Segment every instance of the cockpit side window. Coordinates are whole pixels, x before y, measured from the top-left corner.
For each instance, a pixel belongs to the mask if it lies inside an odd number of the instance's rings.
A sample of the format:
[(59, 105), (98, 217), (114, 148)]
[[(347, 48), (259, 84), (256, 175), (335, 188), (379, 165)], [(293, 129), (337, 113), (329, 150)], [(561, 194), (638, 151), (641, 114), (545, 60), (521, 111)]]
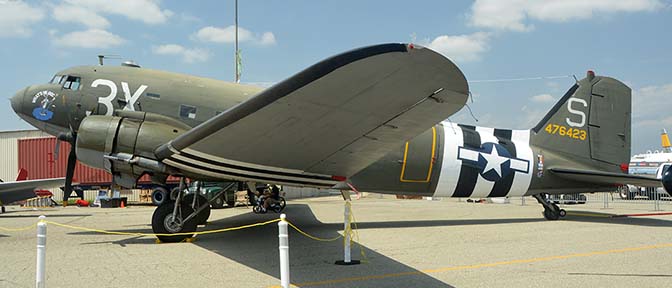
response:
[(70, 76), (66, 76), (62, 77), (64, 78), (68, 77), (63, 85), (63, 89), (78, 90), (80, 86), (81, 77)]

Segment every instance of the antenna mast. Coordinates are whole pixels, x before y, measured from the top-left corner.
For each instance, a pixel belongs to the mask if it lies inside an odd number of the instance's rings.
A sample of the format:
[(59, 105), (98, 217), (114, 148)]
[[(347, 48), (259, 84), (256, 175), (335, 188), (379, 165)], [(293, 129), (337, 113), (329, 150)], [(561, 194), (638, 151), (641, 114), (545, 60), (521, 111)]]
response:
[(240, 66), (239, 68), (240, 57), (238, 43), (238, 0), (235, 0), (235, 81), (236, 83), (240, 83)]

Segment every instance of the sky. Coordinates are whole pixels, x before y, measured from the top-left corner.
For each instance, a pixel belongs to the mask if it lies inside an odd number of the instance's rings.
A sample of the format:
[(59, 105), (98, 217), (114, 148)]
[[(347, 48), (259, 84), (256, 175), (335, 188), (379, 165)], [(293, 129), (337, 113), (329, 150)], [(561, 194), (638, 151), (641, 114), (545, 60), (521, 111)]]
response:
[[(263, 86), (278, 82), (327, 57), (359, 47), (389, 42), (404, 43), (411, 42), (430, 47), (457, 63), (468, 79), (473, 97), (469, 104), (474, 116), (464, 109), (449, 118), (453, 122), (502, 128), (527, 129), (535, 125), (564, 93), (589, 70), (621, 80), (633, 89), (632, 153), (660, 149), (660, 129), (672, 130), (672, 26), (672, 0), (545, 0), (407, 1), (293, 0), (279, 1), (239, 0), (240, 45), (242, 57), (242, 82)], [(145, 67), (232, 81), (234, 77), (234, 1), (84, 0), (22, 1), (0, 0), (0, 97), (8, 98), (25, 86), (47, 82), (55, 72), (71, 66), (97, 64), (97, 54), (120, 55), (119, 59), (108, 59), (105, 65), (117, 65), (123, 60), (132, 60)], [(0, 131), (32, 128), (15, 115), (8, 101), (0, 106)]]

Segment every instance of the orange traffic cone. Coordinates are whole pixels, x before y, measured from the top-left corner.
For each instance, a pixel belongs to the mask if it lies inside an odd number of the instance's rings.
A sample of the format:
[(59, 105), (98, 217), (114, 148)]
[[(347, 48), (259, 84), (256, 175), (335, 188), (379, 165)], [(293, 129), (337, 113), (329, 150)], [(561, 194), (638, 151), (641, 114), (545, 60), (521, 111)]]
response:
[(119, 202), (121, 202), (120, 208), (125, 208), (125, 203), (124, 205), (125, 200), (124, 202), (123, 200)]

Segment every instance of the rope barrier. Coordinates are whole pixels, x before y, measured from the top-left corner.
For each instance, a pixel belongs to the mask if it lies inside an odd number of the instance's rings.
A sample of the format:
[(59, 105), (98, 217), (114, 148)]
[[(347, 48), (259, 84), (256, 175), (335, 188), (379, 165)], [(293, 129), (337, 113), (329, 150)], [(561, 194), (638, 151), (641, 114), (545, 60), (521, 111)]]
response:
[[(28, 226), (16, 228), (12, 228), (0, 227), (0, 231), (17, 232), (34, 229), (39, 222), (50, 224), (64, 228), (97, 233), (102, 234), (132, 236), (144, 236), (148, 237), (167, 236), (194, 235), (200, 235), (220, 233), (262, 226), (281, 221), (280, 219), (275, 219), (267, 221), (234, 227), (213, 230), (176, 233), (146, 233), (130, 232), (112, 231), (85, 227), (60, 223), (47, 220), (40, 220), (37, 222)], [(363, 260), (367, 258), (363, 248), (359, 243), (359, 236), (357, 232), (357, 226), (354, 215), (351, 211), (350, 216), (351, 223), (354, 223), (355, 229), (349, 228), (341, 235), (331, 238), (324, 238), (313, 236), (299, 228), (294, 224), (286, 219), (285, 220), (290, 227), (304, 236), (310, 239), (322, 242), (332, 242), (342, 238), (346, 239), (345, 235), (349, 234), (351, 243), (356, 242), (360, 249), (360, 254)], [(348, 201), (346, 205), (351, 205)]]
[(0, 227), (0, 231), (15, 232), (16, 232), (24, 231), (32, 229), (36, 227), (37, 223), (34, 223), (28, 226), (17, 228), (12, 228)]
[(294, 224), (287, 220), (286, 220), (290, 227), (291, 227), (298, 232), (306, 237), (317, 241), (326, 242), (331, 242), (339, 239), (342, 237), (344, 237), (344, 235), (340, 235), (336, 237), (332, 238), (321, 238), (313, 236), (303, 231), (296, 226)]
[(125, 232), (103, 230), (71, 225), (64, 224), (56, 222), (45, 220), (46, 223), (51, 224), (65, 228), (77, 230), (81, 230), (90, 232), (94, 232), (104, 234), (118, 235), (135, 236), (169, 236), (192, 235), (201, 235), (219, 233), (250, 228), (260, 226), (262, 226), (280, 221), (280, 219), (274, 219), (268, 221), (234, 227), (196, 232), (168, 233), (147, 233)]

